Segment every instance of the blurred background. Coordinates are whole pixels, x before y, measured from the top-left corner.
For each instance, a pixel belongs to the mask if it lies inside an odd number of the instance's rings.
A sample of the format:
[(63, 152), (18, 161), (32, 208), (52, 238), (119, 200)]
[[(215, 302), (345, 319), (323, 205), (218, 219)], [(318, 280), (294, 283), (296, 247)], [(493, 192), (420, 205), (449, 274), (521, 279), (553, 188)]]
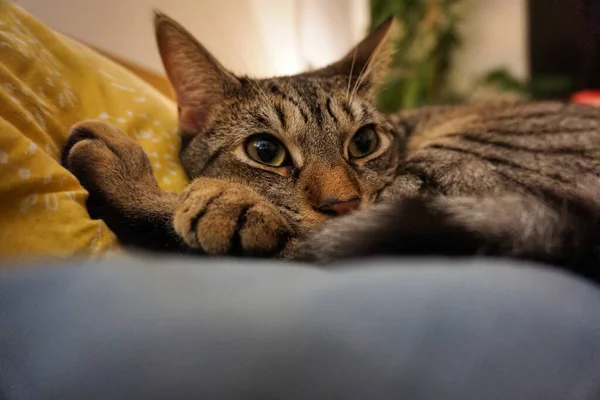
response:
[(260, 77), (289, 74), (325, 65), (344, 54), (374, 26), (393, 13), (401, 23), (402, 34), (397, 44), (393, 70), (378, 99), (382, 110), (389, 111), (426, 104), (454, 102), (480, 98), (503, 97), (564, 98), (579, 90), (600, 87), (600, 1), (592, 0), (205, 0), (15, 0), (18, 4), (50, 26), (93, 47), (133, 70), (164, 92), (169, 93), (154, 41), (151, 20), (151, 10), (157, 8), (182, 23), (226, 66), (237, 73)]

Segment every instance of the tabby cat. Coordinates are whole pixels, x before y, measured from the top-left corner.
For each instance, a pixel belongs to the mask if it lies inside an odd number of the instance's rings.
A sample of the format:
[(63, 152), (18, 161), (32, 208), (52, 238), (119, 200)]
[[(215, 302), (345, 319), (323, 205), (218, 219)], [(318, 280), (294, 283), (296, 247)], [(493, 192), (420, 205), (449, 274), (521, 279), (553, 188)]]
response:
[(103, 219), (124, 244), (156, 250), (222, 255), (264, 256), (324, 262), (350, 257), (383, 254), (495, 255), (535, 260), (563, 266), (600, 281), (598, 242), (600, 206), (600, 109), (559, 102), (428, 107), (387, 116), (378, 112), (372, 101), (389, 68), (394, 21), (387, 20), (340, 60), (326, 67), (298, 75), (259, 80), (236, 76), (226, 69), (178, 23), (157, 12), (154, 22), (159, 50), (178, 102), (181, 140), (181, 161), (192, 182), (182, 194), (162, 192), (153, 176), (150, 163), (141, 147), (117, 129), (102, 122), (88, 121), (74, 126), (63, 152), (63, 162), (89, 192), (88, 207), (91, 216)]

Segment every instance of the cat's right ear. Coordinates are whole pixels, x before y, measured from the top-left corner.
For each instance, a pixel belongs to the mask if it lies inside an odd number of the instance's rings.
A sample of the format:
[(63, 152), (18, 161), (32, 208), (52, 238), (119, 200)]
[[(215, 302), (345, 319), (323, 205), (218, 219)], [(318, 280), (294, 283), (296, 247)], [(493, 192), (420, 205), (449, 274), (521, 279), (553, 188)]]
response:
[(389, 17), (374, 29), (371, 33), (339, 60), (323, 68), (307, 73), (311, 75), (330, 77), (335, 76), (347, 77), (349, 86), (360, 92), (365, 91), (372, 94), (385, 80), (395, 52), (394, 46), (401, 32), (398, 23), (393, 17)]
[(155, 10), (154, 24), (157, 43), (163, 64), (175, 94), (179, 109), (179, 122), (182, 135), (191, 137), (205, 130), (210, 122), (212, 110), (220, 104), (228, 94), (234, 93), (240, 86), (238, 79), (230, 72), (225, 69), (207, 49), (203, 46), (186, 30), (178, 23), (169, 17)]

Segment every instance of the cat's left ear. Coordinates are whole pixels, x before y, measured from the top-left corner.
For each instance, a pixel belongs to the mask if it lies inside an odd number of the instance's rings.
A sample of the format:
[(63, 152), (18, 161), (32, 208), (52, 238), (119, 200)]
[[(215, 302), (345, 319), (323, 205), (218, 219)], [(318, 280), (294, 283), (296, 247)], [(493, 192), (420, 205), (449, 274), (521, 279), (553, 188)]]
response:
[(159, 51), (168, 77), (175, 94), (179, 109), (179, 122), (182, 136), (189, 138), (205, 130), (215, 109), (229, 96), (234, 95), (241, 85), (239, 81), (233, 74), (220, 64), (218, 60), (185, 29), (178, 22), (155, 10), (155, 30)]
[(352, 49), (343, 57), (339, 60), (321, 69), (316, 70), (309, 73), (311, 75), (330, 77), (339, 76), (345, 77), (349, 80), (350, 90), (354, 89), (356, 84), (357, 92), (373, 92), (377, 87), (383, 83), (388, 73), (393, 58), (394, 50), (394, 44), (399, 34), (398, 23), (393, 17), (389, 17), (376, 28), (356, 46)]

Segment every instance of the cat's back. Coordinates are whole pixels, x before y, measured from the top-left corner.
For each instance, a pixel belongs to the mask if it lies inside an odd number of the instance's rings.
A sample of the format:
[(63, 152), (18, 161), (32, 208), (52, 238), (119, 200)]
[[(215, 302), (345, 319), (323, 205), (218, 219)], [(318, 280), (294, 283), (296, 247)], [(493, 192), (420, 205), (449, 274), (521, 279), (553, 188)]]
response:
[(536, 102), (528, 103), (507, 102), (454, 106), (430, 107), (404, 112), (392, 117), (400, 132), (404, 132), (407, 138), (405, 163), (400, 173), (419, 177), (421, 189), (453, 195), (470, 194), (494, 191), (513, 190), (520, 185), (525, 189), (557, 185), (572, 185), (583, 177), (600, 176), (600, 108), (560, 102)]

